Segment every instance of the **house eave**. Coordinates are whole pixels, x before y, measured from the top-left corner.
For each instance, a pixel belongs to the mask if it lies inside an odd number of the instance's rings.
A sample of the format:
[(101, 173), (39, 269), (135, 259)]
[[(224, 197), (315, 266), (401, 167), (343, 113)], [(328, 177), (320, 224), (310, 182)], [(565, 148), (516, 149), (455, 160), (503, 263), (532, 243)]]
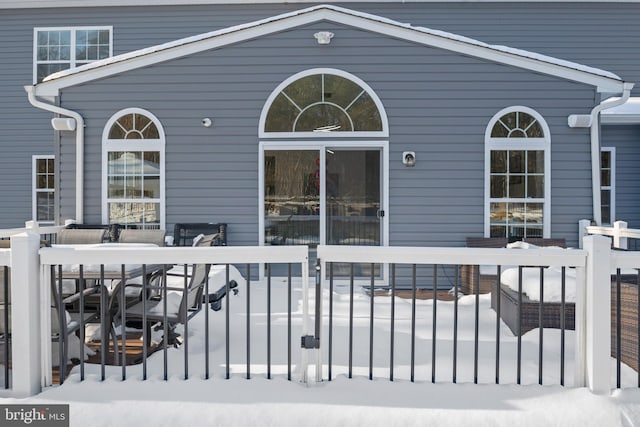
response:
[[(202, 5), (247, 4), (305, 4), (318, 3), (314, 0), (209, 0), (23, 0), (19, 1), (11, 0), (0, 0), (0, 9), (66, 8), (75, 7), (102, 7), (127, 6)], [(459, 3), (547, 3), (551, 0), (448, 0), (448, 2)], [(561, 0), (566, 3), (639, 3), (640, 0)], [(443, 0), (408, 0), (413, 3), (439, 3)], [(379, 3), (406, 3), (407, 0), (375, 0)], [(370, 0), (348, 0), (335, 3), (359, 3), (370, 2)]]
[(229, 28), (120, 55), (70, 70), (63, 71), (50, 76), (35, 87), (37, 96), (58, 96), (61, 89), (143, 67), (271, 34), (322, 21), (350, 26), (375, 33), (398, 38), (423, 45), (442, 49), (590, 85), (596, 87), (598, 92), (611, 93), (622, 93), (624, 82), (617, 76), (602, 70), (582, 66), (578, 64), (511, 48), (490, 45), (471, 39), (443, 32), (412, 26), (376, 16), (328, 5), (320, 5)]

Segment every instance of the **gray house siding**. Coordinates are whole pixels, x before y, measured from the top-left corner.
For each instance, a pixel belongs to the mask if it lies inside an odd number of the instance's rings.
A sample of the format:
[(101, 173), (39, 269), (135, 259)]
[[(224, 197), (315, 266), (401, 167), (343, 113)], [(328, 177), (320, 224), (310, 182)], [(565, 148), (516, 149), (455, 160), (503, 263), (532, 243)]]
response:
[(637, 193), (640, 188), (640, 173), (638, 167), (640, 163), (640, 126), (636, 125), (628, 126), (607, 126), (602, 127), (601, 146), (606, 147), (616, 147), (616, 219), (626, 221), (629, 228), (640, 228), (640, 198)]
[[(272, 89), (298, 71), (319, 67), (337, 68), (352, 73), (367, 82), (381, 99), (389, 118), (390, 140), (390, 245), (461, 246), (467, 236), (482, 236), (484, 216), (484, 132), (491, 117), (503, 108), (519, 104), (535, 109), (546, 119), (552, 134), (552, 236), (575, 239), (578, 219), (590, 216), (591, 208), (588, 131), (567, 128), (566, 116), (594, 105), (594, 88), (534, 73), (333, 24), (320, 23), (133, 71), (62, 91), (63, 106), (83, 114), (87, 124), (85, 156), (87, 160), (85, 187), (86, 222), (101, 221), (101, 137), (104, 124), (116, 111), (133, 106), (147, 109), (159, 118), (166, 133), (166, 220), (169, 231), (175, 222), (194, 221), (229, 222), (231, 245), (258, 244), (258, 123), (261, 110)], [(64, 190), (73, 191), (73, 155), (61, 157)], [(330, 46), (318, 46), (311, 35), (317, 30), (330, 30), (336, 34)], [(407, 169), (401, 163), (401, 152), (415, 150), (418, 160), (415, 168)], [(202, 117), (212, 117), (213, 128), (201, 127)], [(73, 201), (64, 199), (63, 212), (73, 212)], [(71, 147), (71, 139), (62, 146)]]
[[(32, 83), (33, 27), (113, 25), (113, 53), (118, 54), (188, 36), (271, 16), (303, 7), (295, 4), (246, 4), (236, 5), (74, 8), (50, 9), (4, 9), (0, 11), (0, 58), (3, 64), (0, 82), (0, 150), (0, 199), (12, 201), (0, 207), (0, 227), (16, 227), (31, 217), (31, 155), (56, 153), (55, 138), (49, 124), (50, 114), (29, 105), (22, 86)], [(640, 43), (640, 33), (636, 28), (640, 9), (637, 4), (597, 3), (528, 3), (347, 3), (339, 5), (405, 22), (473, 37), (489, 43), (501, 44), (556, 56), (616, 72), (626, 80), (640, 82), (640, 56), (633, 53)], [(419, 134), (411, 120), (418, 115), (415, 109), (422, 106), (433, 116), (435, 107), (423, 106), (426, 100), (411, 99), (417, 95), (409, 82), (397, 82), (393, 91), (384, 92), (381, 79), (378, 92), (387, 107), (405, 102), (402, 114), (389, 111), (392, 123), (391, 179), (398, 179), (398, 186), (391, 191), (392, 210), (416, 212), (412, 223), (391, 223), (392, 239), (421, 241), (425, 238), (411, 230), (419, 221), (421, 210), (427, 209), (434, 218), (441, 214), (433, 204), (410, 207), (394, 207), (393, 199), (413, 194), (416, 183), (411, 178), (428, 161), (422, 148), (415, 148), (420, 157), (416, 171), (406, 171), (396, 162), (402, 149), (410, 149), (419, 139), (410, 137)], [(569, 224), (578, 209), (583, 217), (591, 218), (589, 193), (586, 189), (577, 192), (578, 181), (590, 180), (587, 163), (559, 168), (556, 164), (564, 158), (576, 159), (574, 151), (555, 144), (565, 132), (569, 141), (577, 138), (583, 130), (552, 127), (553, 172), (552, 235), (575, 232)], [(482, 195), (475, 193), (483, 167), (460, 155), (460, 168), (477, 179), (450, 178), (470, 183), (469, 194), (452, 197), (442, 190), (441, 202), (455, 206), (467, 197), (474, 204), (466, 220), (457, 229), (454, 241), (481, 230)], [(530, 107), (538, 110), (550, 123), (565, 124), (567, 114), (588, 113), (584, 100), (590, 98), (579, 90), (575, 98), (562, 98), (562, 104), (576, 102), (561, 112), (554, 97), (559, 93), (549, 84), (542, 90), (529, 90)], [(470, 117), (465, 127), (483, 128), (490, 113), (499, 103), (490, 89), (472, 100), (466, 99), (463, 108)], [(210, 132), (202, 135), (237, 141), (248, 136), (245, 129), (234, 129), (231, 123), (250, 124), (255, 140), (256, 120), (238, 117), (236, 110), (221, 109), (215, 113), (225, 121), (216, 125), (227, 126), (225, 136)], [(87, 165), (86, 222), (99, 221), (99, 194), (87, 190), (99, 188), (100, 180), (89, 172), (101, 169), (100, 160), (90, 157)], [(269, 89), (254, 87), (262, 84), (247, 77), (241, 91), (233, 92), (234, 102), (261, 103)], [(167, 168), (167, 196), (181, 191), (185, 198), (193, 186), (173, 181), (181, 173), (178, 164)], [(185, 138), (189, 144), (206, 144), (189, 135), (203, 130), (182, 125), (178, 132), (168, 131), (167, 158), (171, 152), (171, 135)], [(103, 93), (94, 117), (102, 123), (116, 110), (117, 100), (107, 105), (110, 93)], [(61, 219), (75, 216), (73, 194), (63, 186)], [(376, 82), (366, 64), (353, 64), (345, 68), (372, 84)], [(64, 185), (73, 185), (74, 162), (63, 160), (61, 174)], [(443, 146), (462, 128), (459, 123), (445, 130), (433, 128), (433, 136), (443, 135)], [(379, 50), (372, 40), (361, 41), (358, 59), (368, 54), (375, 56)], [(277, 65), (289, 63), (290, 70), (306, 68), (295, 56), (283, 57), (279, 50)], [(64, 135), (61, 156), (73, 157), (74, 142)], [(378, 65), (381, 72), (394, 64), (396, 51), (387, 48), (388, 63)], [(167, 222), (176, 221), (181, 214), (167, 203)], [(99, 141), (99, 133), (88, 120), (88, 137)], [(479, 91), (484, 82), (470, 77), (466, 84)], [(281, 73), (267, 81), (274, 85), (289, 74), (283, 68)], [(450, 103), (465, 86), (459, 86), (446, 94)], [(212, 100), (206, 96), (214, 91), (202, 93), (202, 109)], [(434, 233), (436, 243), (444, 240), (444, 230)], [(467, 149), (476, 141), (454, 141)], [(569, 174), (566, 185), (558, 183), (556, 179)], [(429, 163), (436, 169), (442, 164), (434, 160)], [(263, 57), (257, 56), (255, 62), (263, 64)], [(186, 165), (191, 162), (175, 153)], [(435, 195), (437, 188), (426, 187)], [(574, 171), (584, 176), (573, 178)], [(437, 150), (430, 151), (436, 160)], [(85, 113), (84, 103), (78, 110)], [(226, 93), (222, 87), (216, 94)], [(482, 139), (483, 131), (475, 134)], [(425, 181), (424, 186), (436, 185)]]

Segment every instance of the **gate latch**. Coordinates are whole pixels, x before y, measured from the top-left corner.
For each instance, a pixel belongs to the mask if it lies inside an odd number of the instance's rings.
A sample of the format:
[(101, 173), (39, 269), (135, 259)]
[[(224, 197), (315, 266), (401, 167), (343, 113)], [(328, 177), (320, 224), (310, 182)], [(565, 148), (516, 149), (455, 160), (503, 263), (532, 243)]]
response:
[(301, 348), (306, 349), (320, 348), (320, 340), (315, 338), (315, 336), (311, 335), (306, 335), (301, 337)]

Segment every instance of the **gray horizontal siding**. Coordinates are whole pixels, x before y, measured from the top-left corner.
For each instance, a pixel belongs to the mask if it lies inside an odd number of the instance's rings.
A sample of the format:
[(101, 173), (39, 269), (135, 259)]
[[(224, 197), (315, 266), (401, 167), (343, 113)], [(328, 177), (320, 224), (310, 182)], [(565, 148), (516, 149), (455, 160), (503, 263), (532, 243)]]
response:
[[(589, 215), (590, 207), (588, 156), (588, 133), (566, 127), (566, 116), (592, 106), (595, 93), (590, 87), (406, 42), (326, 23), (314, 25), (153, 66), (66, 90), (63, 94), (64, 106), (81, 112), (87, 121), (85, 154), (92, 167), (88, 167), (85, 186), (87, 218), (100, 219), (100, 163), (102, 125), (118, 110), (129, 107), (146, 108), (160, 119), (167, 135), (166, 157), (167, 229), (177, 222), (202, 221), (226, 222), (230, 224), (229, 240), (231, 244), (256, 244), (258, 235), (258, 120), (265, 100), (279, 83), (296, 72), (313, 67), (338, 68), (352, 73), (366, 81), (382, 100), (389, 118), (390, 130), (390, 243), (394, 245), (422, 245), (461, 246), (466, 237), (483, 234), (484, 174), (484, 134), (487, 123), (496, 112), (509, 105), (525, 105), (535, 109), (547, 119), (552, 131), (552, 154), (565, 155), (566, 162), (551, 165), (560, 175), (553, 183), (553, 236), (574, 239), (578, 219)], [(332, 44), (330, 48), (316, 46), (311, 34), (320, 29), (335, 31), (335, 40), (345, 39), (350, 42)], [(376, 56), (367, 56), (366, 64), (352, 54), (359, 50), (360, 44), (385, 46)], [(415, 168), (407, 169), (399, 161), (404, 150), (416, 151), (418, 162)], [(215, 123), (211, 129), (200, 125), (201, 117), (211, 117)], [(394, 52), (393, 64), (388, 62), (387, 51)], [(285, 45), (288, 55), (279, 55)], [(571, 171), (564, 179), (561, 171)]]

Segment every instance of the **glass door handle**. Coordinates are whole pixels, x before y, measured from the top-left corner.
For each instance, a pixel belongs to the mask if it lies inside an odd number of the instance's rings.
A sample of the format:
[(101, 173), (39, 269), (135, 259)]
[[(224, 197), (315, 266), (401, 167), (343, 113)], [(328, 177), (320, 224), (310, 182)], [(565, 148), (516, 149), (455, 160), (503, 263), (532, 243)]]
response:
[(378, 209), (376, 213), (376, 216), (379, 218), (383, 218), (385, 215), (385, 211), (380, 209)]

